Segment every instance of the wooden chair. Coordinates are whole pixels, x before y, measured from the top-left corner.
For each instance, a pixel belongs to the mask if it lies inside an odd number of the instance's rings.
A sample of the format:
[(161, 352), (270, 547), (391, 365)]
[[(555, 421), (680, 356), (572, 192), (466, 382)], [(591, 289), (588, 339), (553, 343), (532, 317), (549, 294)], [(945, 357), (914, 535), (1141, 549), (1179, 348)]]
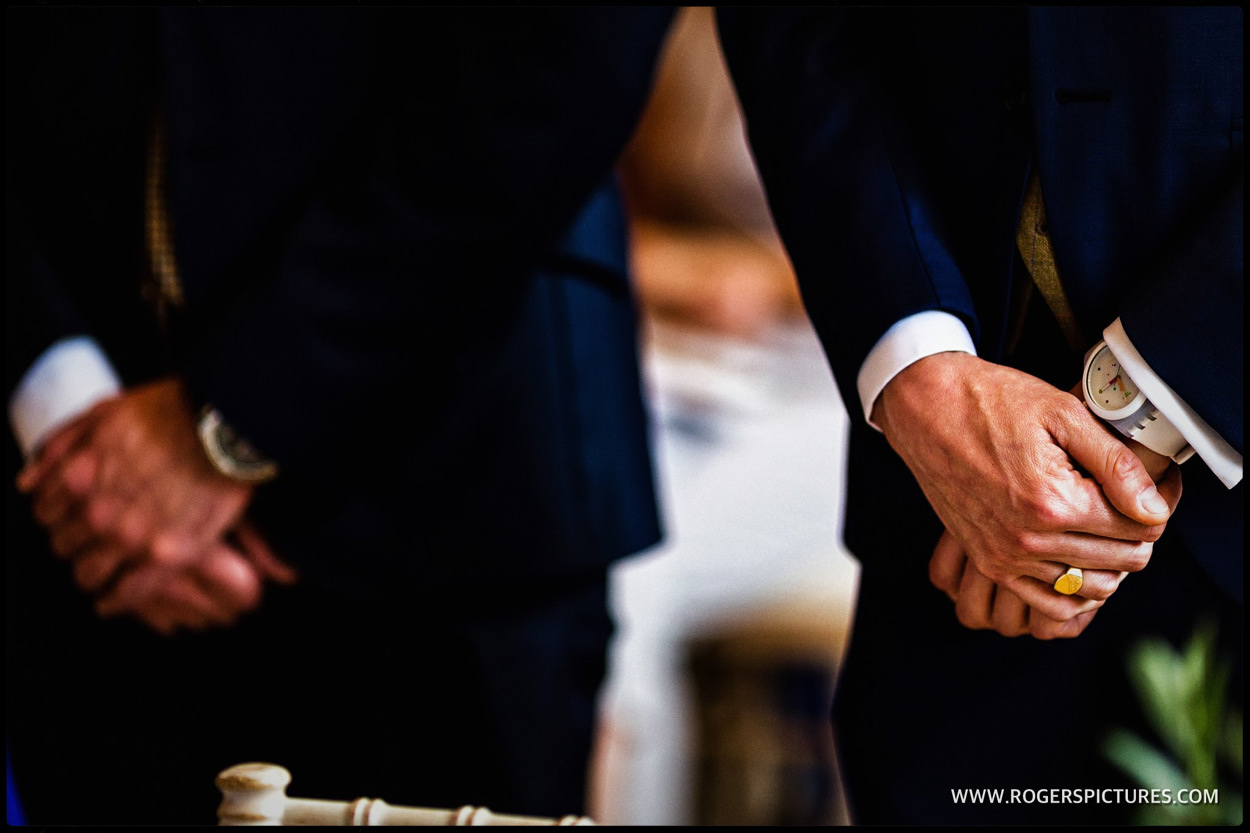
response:
[(226, 769), (217, 776), (216, 783), (224, 796), (217, 813), (221, 826), (283, 825), (298, 826), (379, 826), (402, 825), (438, 826), (485, 825), (518, 826), (583, 826), (596, 824), (590, 818), (575, 815), (553, 818), (496, 814), (483, 807), (465, 806), (454, 810), (393, 806), (380, 799), (361, 798), (350, 802), (342, 802), (288, 797), (285, 791), (291, 780), (291, 772), (280, 766), (267, 763), (244, 763)]

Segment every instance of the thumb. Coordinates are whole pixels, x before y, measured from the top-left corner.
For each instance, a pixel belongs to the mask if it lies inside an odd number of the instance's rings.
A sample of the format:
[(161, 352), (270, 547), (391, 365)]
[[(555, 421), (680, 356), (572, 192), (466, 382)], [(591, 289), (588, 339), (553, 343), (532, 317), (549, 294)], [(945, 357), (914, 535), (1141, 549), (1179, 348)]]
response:
[(1076, 463), (1098, 482), (1110, 503), (1125, 516), (1142, 524), (1153, 525), (1165, 523), (1170, 516), (1173, 507), (1159, 491), (1145, 466), (1127, 446), (1117, 440), (1086, 411), (1066, 425), (1065, 435), (1056, 438)]

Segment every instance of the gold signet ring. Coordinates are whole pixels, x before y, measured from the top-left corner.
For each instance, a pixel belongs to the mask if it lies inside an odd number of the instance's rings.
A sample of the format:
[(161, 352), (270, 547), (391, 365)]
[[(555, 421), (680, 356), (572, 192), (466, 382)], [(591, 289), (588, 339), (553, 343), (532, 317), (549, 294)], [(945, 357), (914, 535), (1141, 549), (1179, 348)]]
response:
[(1078, 592), (1081, 588), (1083, 584), (1083, 573), (1081, 569), (1077, 567), (1069, 567), (1066, 572), (1062, 575), (1054, 582), (1053, 587), (1058, 593), (1065, 595), (1072, 595)]

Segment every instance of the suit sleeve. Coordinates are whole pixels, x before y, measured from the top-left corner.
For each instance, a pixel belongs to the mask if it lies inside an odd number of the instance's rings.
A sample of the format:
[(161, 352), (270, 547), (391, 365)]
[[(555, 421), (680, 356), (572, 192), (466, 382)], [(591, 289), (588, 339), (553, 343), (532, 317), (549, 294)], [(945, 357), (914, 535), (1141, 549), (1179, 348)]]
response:
[(900, 125), (883, 60), (888, 62), (891, 16), (843, 8), (769, 10), (737, 7), (717, 10), (721, 40), (745, 115), (750, 141), (780, 232), (793, 261), (809, 315), (816, 327), (847, 405), (859, 401), (855, 383), (860, 368), (875, 343), (895, 323), (915, 313), (938, 309), (959, 316), (976, 338), (979, 326), (966, 282), (942, 243), (937, 216), (923, 189), (917, 160)]
[(55, 427), (119, 387), (114, 361), (118, 359), (133, 382), (145, 369), (134, 357), (159, 355), (161, 346), (137, 291), (139, 271), (137, 189), (141, 187), (144, 136), (137, 103), (152, 66), (139, 46), (142, 14), (136, 10), (25, 8), (9, 10), (6, 31), (6, 216), (5, 381), (11, 426), (22, 450), (28, 453)]
[(1149, 366), (1239, 454), (1244, 454), (1244, 334), (1243, 173), (1238, 169), (1221, 198), (1214, 201), (1204, 222), (1183, 242), (1165, 264), (1121, 303), (1121, 317), (1125, 330)]
[[(454, 386), (461, 349), (487, 349), (492, 329), (507, 327), (509, 302), (522, 289), (517, 283), (553, 245), (612, 167), (642, 109), (671, 9), (577, 9), (435, 15), (436, 31), (421, 28), (423, 9), (382, 18), (378, 42), (375, 99), (339, 140), (336, 157), (294, 206), (277, 212), (282, 246), (250, 276), (233, 275), (239, 291), (191, 299), (212, 318), (196, 326), (183, 369), (196, 397), (211, 402), (257, 447), (290, 469), (304, 461), (314, 466), (332, 449), (355, 455), (362, 439), (375, 446), (366, 415), (436, 403)], [(189, 49), (216, 33), (224, 40), (237, 37), (235, 22), (221, 14), (214, 34), (199, 20), (185, 35)], [(203, 164), (193, 147), (182, 147), (186, 164)], [(183, 257), (186, 270), (208, 261), (206, 257)], [(430, 67), (431, 53), (444, 63)]]

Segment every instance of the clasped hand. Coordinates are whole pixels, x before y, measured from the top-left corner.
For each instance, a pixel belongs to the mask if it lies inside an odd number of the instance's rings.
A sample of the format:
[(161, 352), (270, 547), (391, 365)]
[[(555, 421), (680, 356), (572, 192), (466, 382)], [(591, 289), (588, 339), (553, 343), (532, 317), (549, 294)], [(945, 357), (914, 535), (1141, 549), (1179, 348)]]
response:
[(206, 459), (196, 437), (193, 417), (179, 380), (170, 378), (130, 389), (101, 403), (56, 432), (18, 476), (18, 489), (31, 495), (34, 517), (47, 529), (54, 554), (71, 562), (75, 584), (96, 598), (96, 611), (101, 616), (132, 615), (160, 633), (230, 624), (259, 603), (265, 580), (291, 583), (296, 573), (275, 556), (260, 533), (244, 517), (254, 489), (218, 473)]
[[(1038, 638), (1077, 637), (1128, 574), (1144, 568), (1182, 492), (1178, 467), (1138, 445), (1134, 449), (1112, 436), (1076, 397), (1027, 374), (962, 353), (942, 353), (919, 360), (896, 376), (880, 395), (873, 416), (917, 480), (946, 529), (930, 560), (930, 580), (955, 601), (958, 618), (967, 627), (993, 629), (1009, 637), (1029, 633)], [(1051, 585), (1070, 565), (1082, 568), (1085, 582), (1075, 596), (1060, 595)]]

